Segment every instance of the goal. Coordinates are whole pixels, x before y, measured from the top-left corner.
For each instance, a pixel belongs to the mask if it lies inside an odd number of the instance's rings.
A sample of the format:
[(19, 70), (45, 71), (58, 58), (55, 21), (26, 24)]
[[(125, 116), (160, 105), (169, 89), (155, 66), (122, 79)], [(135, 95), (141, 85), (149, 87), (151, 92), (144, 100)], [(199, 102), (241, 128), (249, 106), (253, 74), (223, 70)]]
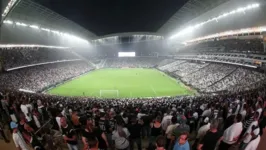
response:
[(119, 97), (119, 91), (117, 90), (100, 90), (100, 97), (112, 98)]

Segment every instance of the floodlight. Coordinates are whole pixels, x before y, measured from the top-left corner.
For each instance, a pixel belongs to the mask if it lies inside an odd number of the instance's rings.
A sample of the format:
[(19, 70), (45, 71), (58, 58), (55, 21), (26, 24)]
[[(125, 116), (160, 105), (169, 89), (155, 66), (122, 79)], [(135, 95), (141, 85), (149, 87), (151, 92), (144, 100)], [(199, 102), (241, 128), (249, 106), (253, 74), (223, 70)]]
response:
[(40, 29), (44, 31), (50, 32), (50, 29), (42, 28)]
[(28, 25), (24, 23), (16, 22), (16, 25), (21, 26), (28, 26)]
[(235, 11), (238, 12), (243, 12), (245, 10), (243, 8), (239, 8)]
[(256, 4), (255, 4), (250, 5), (254, 8), (259, 7), (261, 5), (258, 3)]
[(59, 31), (53, 30), (50, 31), (54, 33), (56, 34), (59, 34)]
[(28, 26), (35, 29), (39, 29), (39, 26), (33, 25)]
[(207, 39), (216, 38), (224, 36), (228, 36), (247, 33), (261, 32), (265, 32), (266, 30), (266, 26), (262, 26), (260, 27), (251, 28), (239, 29), (241, 30), (227, 31), (223, 32), (210, 35), (202, 37), (197, 38), (192, 40), (186, 41), (184, 42), (189, 43), (190, 43), (198, 41), (206, 40)]
[[(192, 29), (197, 28), (207, 23), (214, 21), (219, 22), (217, 21), (221, 18), (224, 18), (230, 15), (237, 13), (243, 13), (241, 12), (245, 13), (246, 10), (248, 10), (259, 7), (260, 5), (259, 3), (255, 3), (255, 4), (248, 5), (245, 7), (240, 7), (235, 10), (228, 12), (225, 13), (216, 17), (209, 19), (206, 21), (204, 21), (193, 26), (191, 27), (194, 27), (190, 29), (194, 30)], [(169, 40), (170, 39), (173, 39), (179, 36), (188, 33), (186, 32), (191, 32), (191, 30), (187, 30), (187, 28), (183, 29), (181, 31), (177, 32), (177, 34), (170, 36)]]
[(225, 13), (220, 16), (225, 17), (229, 15), (229, 13)]
[(229, 13), (230, 14), (235, 14), (237, 12), (234, 10)]
[(13, 24), (13, 21), (7, 20), (5, 20), (4, 23), (7, 24)]
[[(40, 30), (50, 32), (52, 32), (58, 35), (58, 36), (62, 36), (69, 39), (73, 39), (77, 42), (83, 42), (88, 43), (88, 41), (79, 37), (66, 33), (60, 32), (56, 30), (52, 30), (47, 28), (40, 28), (39, 26), (35, 25), (30, 25), (17, 21), (14, 23), (18, 26), (25, 26), (23, 27), (29, 26), (31, 28)], [(2, 23), (9, 24), (13, 24), (14, 22), (10, 20), (6, 20)]]
[(2, 16), (5, 17), (13, 6), (16, 2), (18, 0), (10, 0), (5, 9), (3, 12)]

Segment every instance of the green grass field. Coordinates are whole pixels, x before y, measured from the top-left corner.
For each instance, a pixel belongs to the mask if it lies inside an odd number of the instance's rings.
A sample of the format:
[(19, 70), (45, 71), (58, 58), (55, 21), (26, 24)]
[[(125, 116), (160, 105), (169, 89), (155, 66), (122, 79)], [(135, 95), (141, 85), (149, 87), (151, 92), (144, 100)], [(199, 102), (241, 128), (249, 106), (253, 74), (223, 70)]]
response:
[(180, 95), (193, 95), (196, 91), (191, 90), (182, 83), (157, 70), (151, 69), (143, 69), (139, 68), (133, 69), (105, 69), (93, 71), (80, 77), (56, 87), (48, 91), (49, 94), (65, 96), (84, 96), (93, 97), (116, 98), (126, 98), (149, 97), (175, 96)]

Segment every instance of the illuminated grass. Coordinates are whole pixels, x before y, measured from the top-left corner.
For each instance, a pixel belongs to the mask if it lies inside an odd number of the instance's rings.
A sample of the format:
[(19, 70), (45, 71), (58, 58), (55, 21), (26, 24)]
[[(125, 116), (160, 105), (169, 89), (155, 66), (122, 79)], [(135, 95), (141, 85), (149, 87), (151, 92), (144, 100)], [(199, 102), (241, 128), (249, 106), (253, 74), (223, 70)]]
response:
[[(119, 90), (119, 98), (125, 98), (148, 97), (176, 96), (179, 95), (193, 95), (195, 92), (191, 90), (180, 82), (157, 70), (153, 69), (146, 69), (136, 68), (132, 69), (131, 68), (127, 69), (105, 69), (93, 71), (87, 74), (73, 80), (65, 83), (48, 91), (48, 93), (55, 95), (70, 96), (81, 96), (96, 97), (100, 97), (100, 90)], [(102, 97), (111, 98), (117, 97), (116, 92), (107, 92), (102, 94)]]

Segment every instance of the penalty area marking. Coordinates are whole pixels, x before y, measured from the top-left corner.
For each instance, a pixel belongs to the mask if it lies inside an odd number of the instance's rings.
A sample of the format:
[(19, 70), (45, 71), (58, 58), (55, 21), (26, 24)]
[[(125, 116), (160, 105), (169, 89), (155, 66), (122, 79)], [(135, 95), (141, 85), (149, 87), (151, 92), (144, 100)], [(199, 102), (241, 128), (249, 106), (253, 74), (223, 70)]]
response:
[(152, 85), (150, 85), (151, 88), (155, 95), (156, 97), (157, 95), (157, 94)]

